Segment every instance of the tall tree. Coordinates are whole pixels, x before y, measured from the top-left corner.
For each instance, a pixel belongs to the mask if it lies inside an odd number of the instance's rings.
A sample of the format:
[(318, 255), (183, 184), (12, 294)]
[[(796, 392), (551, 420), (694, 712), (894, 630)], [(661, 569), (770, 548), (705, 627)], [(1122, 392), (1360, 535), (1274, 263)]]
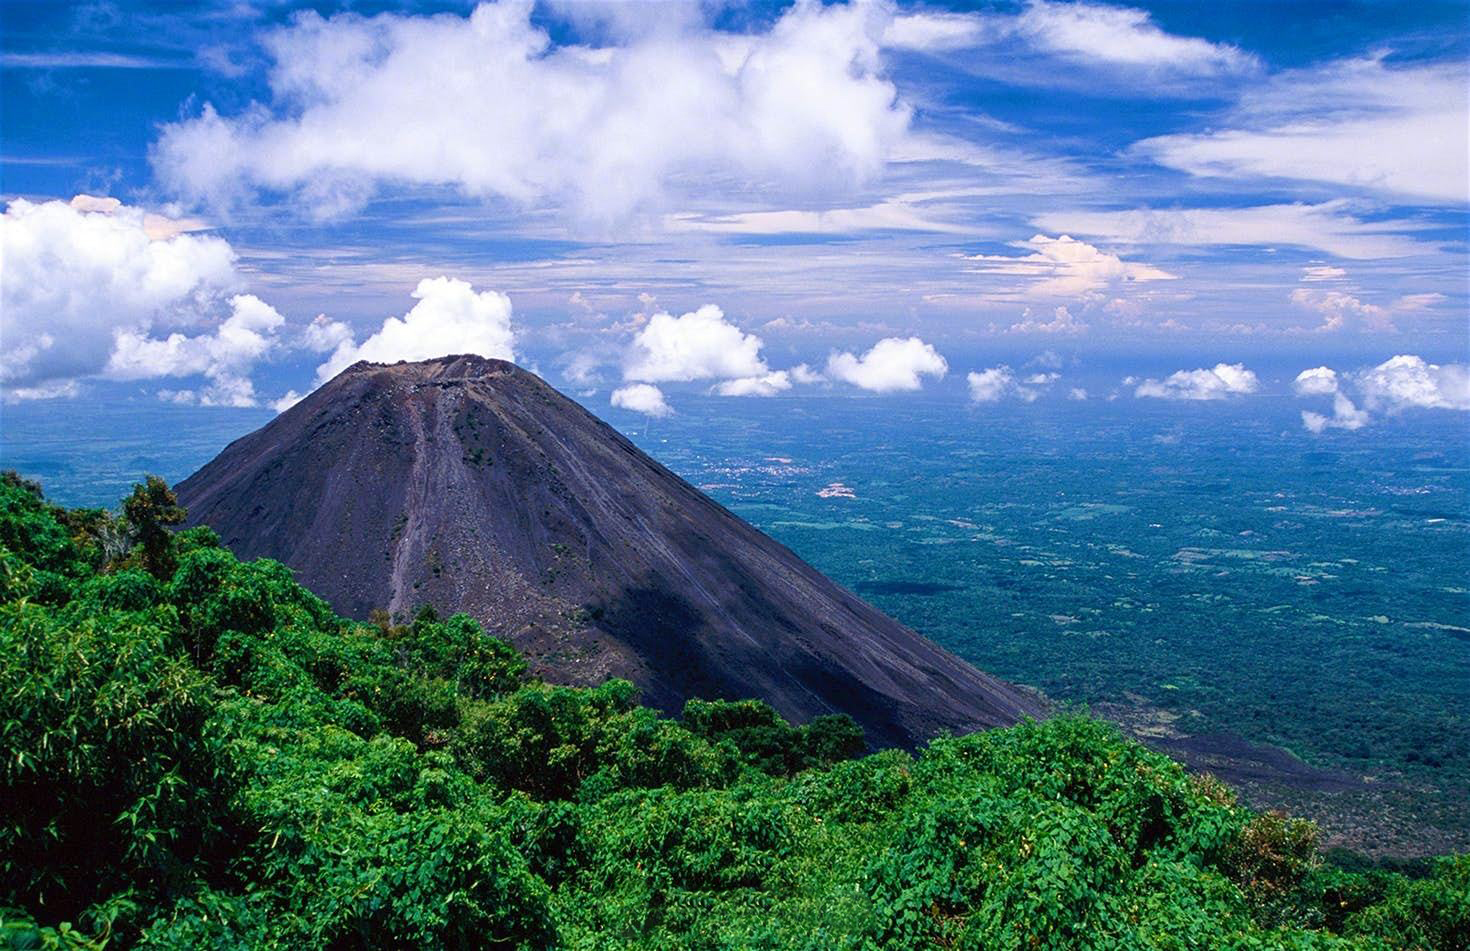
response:
[(123, 503), (124, 515), (135, 531), (142, 550), (143, 567), (156, 578), (167, 579), (171, 577), (176, 566), (169, 526), (181, 525), (186, 516), (186, 510), (180, 506), (174, 492), (163, 479), (155, 475), (148, 475), (144, 483), (135, 484), (132, 494)]

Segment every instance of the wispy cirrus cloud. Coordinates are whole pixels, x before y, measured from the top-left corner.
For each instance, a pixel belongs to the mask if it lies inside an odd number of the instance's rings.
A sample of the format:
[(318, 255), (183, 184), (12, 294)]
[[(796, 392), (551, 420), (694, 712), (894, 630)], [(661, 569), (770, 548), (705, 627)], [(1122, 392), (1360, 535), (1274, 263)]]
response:
[(1067, 3), (1032, 0), (1016, 13), (964, 13), (918, 12), (896, 17), (885, 32), (885, 45), (895, 48), (930, 52), (964, 50), (1013, 45), (1030, 52), (1085, 65), (1138, 70), (1155, 76), (1212, 77), (1251, 73), (1262, 67), (1258, 58), (1232, 45), (1169, 33), (1156, 24), (1147, 10), (1086, 2)]
[(99, 51), (69, 51), (29, 52), (7, 51), (0, 54), (0, 68), (19, 70), (100, 69), (146, 70), (189, 69), (197, 68), (197, 64), (191, 59), (178, 59)]
[(1055, 54), (1112, 66), (1129, 66), (1202, 75), (1236, 74), (1252, 71), (1260, 67), (1259, 59), (1229, 44), (1214, 43), (1201, 38), (1172, 35), (1155, 24), (1147, 11), (1132, 8), (1088, 3), (1065, 3), (1032, 0), (1016, 18), (1015, 30), (1038, 48)]
[(1380, 55), (1284, 72), (1244, 94), (1240, 102), (1209, 131), (1176, 133), (1144, 139), (1133, 148), (1136, 153), (1196, 176), (1233, 179), (1291, 179), (1387, 194), (1427, 203), (1462, 205), (1470, 200), (1470, 162), (1465, 145), (1470, 138), (1470, 85), (1463, 62), (1397, 65)]
[(1406, 218), (1369, 219), (1354, 215), (1354, 204), (1345, 198), (1321, 202), (1260, 205), (1236, 207), (1056, 211), (1043, 213), (1032, 220), (1040, 228), (1098, 238), (1114, 244), (1219, 247), (1239, 245), (1270, 246), (1296, 246), (1318, 250), (1346, 259), (1373, 259), (1403, 257), (1435, 252), (1435, 244), (1414, 236), (1427, 230), (1425, 222)]
[(793, 234), (845, 234), (868, 231), (907, 231), (961, 234), (974, 233), (975, 226), (945, 215), (943, 207), (935, 208), (908, 196), (900, 195), (870, 205), (820, 210), (791, 209), (700, 214), (682, 213), (667, 215), (662, 220), (667, 232), (701, 232), (722, 234), (770, 235)]

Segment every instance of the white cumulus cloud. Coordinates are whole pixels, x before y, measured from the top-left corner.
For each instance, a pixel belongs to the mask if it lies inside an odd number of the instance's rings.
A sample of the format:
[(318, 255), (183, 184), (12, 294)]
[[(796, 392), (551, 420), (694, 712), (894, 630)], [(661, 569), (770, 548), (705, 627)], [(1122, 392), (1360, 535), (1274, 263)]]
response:
[[(1302, 411), (1303, 426), (1316, 434), (1331, 428), (1358, 430), (1370, 423), (1374, 413), (1396, 414), (1411, 409), (1431, 409), (1470, 410), (1470, 366), (1459, 364), (1433, 364), (1416, 355), (1397, 355), (1376, 366), (1358, 372), (1340, 373), (1329, 367), (1322, 366), (1302, 371), (1293, 382), (1297, 395), (1308, 397), (1332, 396), (1333, 400), (1332, 415), (1306, 410)], [(1361, 407), (1344, 391), (1350, 386), (1356, 390)]]
[(1009, 366), (1002, 365), (977, 372), (973, 371), (967, 374), (967, 383), (971, 400), (978, 403), (999, 402), (1007, 392), (1015, 387), (1015, 377)]
[[(475, 354), (483, 357), (510, 360), (515, 359), (511, 301), (506, 295), (492, 290), (477, 291), (466, 281), (442, 276), (420, 281), (412, 295), (419, 302), (401, 318), (388, 317), (377, 332), (358, 345), (350, 336), (340, 342), (327, 360), (318, 367), (317, 383), (325, 382), (353, 363), (363, 360), (380, 363), (423, 360), (453, 354)], [(324, 330), (323, 335), (340, 335), (340, 330)]]
[[(531, 0), (482, 2), (468, 15), (301, 15), (266, 38), (271, 98), (227, 117), (206, 103), (199, 115), (165, 127), (153, 153), (154, 168), (164, 185), (188, 200), (224, 207), (263, 193), (287, 196), (317, 214), (332, 215), (360, 206), (384, 183), (450, 186), (471, 197), (506, 199), (513, 204), (566, 206), (589, 220), (610, 222), (671, 197), (708, 198), (715, 181), (735, 191), (750, 185), (790, 196), (830, 193), (872, 180), (909, 136), (910, 112), (882, 71), (880, 41), (890, 16), (886, 5), (797, 3), (762, 33), (719, 32), (689, 16), (619, 17), (619, 36), (599, 48), (558, 44), (534, 19)], [(679, 186), (697, 179), (698, 193)]]
[(300, 348), (319, 353), (330, 353), (344, 343), (350, 342), (355, 335), (346, 323), (330, 319), (324, 314), (320, 314), (301, 331), (299, 342)]
[(1360, 409), (1343, 393), (1338, 392), (1333, 395), (1333, 412), (1330, 416), (1312, 411), (1302, 411), (1301, 416), (1304, 427), (1314, 433), (1321, 433), (1330, 428), (1338, 428), (1348, 430), (1358, 430), (1369, 423), (1370, 416), (1367, 412)]
[(666, 402), (663, 393), (658, 387), (645, 383), (634, 383), (614, 390), (611, 394), (610, 401), (612, 406), (656, 417), (669, 416), (673, 411)]
[(995, 403), (1011, 396), (1027, 403), (1036, 401), (1041, 396), (1041, 389), (1049, 386), (1061, 378), (1058, 372), (1036, 372), (1022, 378), (1018, 377), (1008, 365), (1001, 365), (980, 371), (968, 373), (966, 379), (971, 401), (978, 403)]
[(1332, 415), (1306, 410), (1300, 412), (1303, 425), (1311, 432), (1319, 434), (1330, 428), (1357, 430), (1368, 424), (1371, 418), (1369, 413), (1359, 408), (1341, 389), (1341, 379), (1336, 371), (1324, 365), (1302, 371), (1293, 381), (1293, 389), (1299, 396), (1333, 396)]
[(770, 371), (761, 356), (762, 340), (757, 335), (745, 333), (727, 321), (718, 305), (707, 304), (692, 312), (676, 317), (666, 312), (654, 313), (635, 335), (624, 361), (623, 379), (651, 383), (734, 378), (762, 377)]
[[(254, 406), (257, 402), (249, 372), (255, 363), (277, 346), (277, 332), (286, 321), (273, 307), (253, 295), (243, 294), (230, 298), (231, 314), (211, 333), (190, 336), (176, 332), (162, 338), (155, 338), (134, 330), (118, 330), (113, 349), (103, 374), (112, 379), (131, 380), (204, 375), (211, 383), (195, 396), (202, 405)], [(179, 403), (195, 397), (184, 397), (189, 391), (175, 391), (168, 397)]]
[(1108, 288), (1123, 284), (1175, 279), (1176, 275), (1144, 263), (1124, 261), (1116, 255), (1064, 234), (1055, 238), (1039, 234), (1024, 242), (1017, 242), (1012, 246), (1032, 251), (1026, 255), (972, 255), (965, 259), (976, 263), (975, 270), (988, 274), (1011, 275), (1028, 280), (1026, 293), (1041, 297), (1087, 297)]
[(1070, 335), (1080, 334), (1087, 331), (1089, 325), (1075, 317), (1065, 304), (1055, 307), (1050, 317), (1045, 319), (1032, 313), (1029, 307), (1023, 312), (1022, 320), (1010, 326), (1008, 332), (1015, 334), (1037, 334)]
[(195, 327), (212, 322), (241, 284), (230, 244), (216, 237), (169, 230), (159, 217), (109, 199), (80, 196), (73, 202), (12, 200), (0, 220), (0, 380), (13, 393), (65, 393), (66, 382), (101, 373), (112, 355), (116, 334), (142, 335), (155, 328)]
[(773, 396), (791, 388), (792, 384), (791, 374), (787, 371), (774, 371), (761, 376), (745, 377), (724, 381), (714, 386), (713, 391), (716, 395), (729, 396)]
[(910, 391), (921, 389), (923, 375), (942, 379), (948, 370), (948, 364), (933, 346), (916, 337), (903, 338), (892, 337), (882, 339), (860, 357), (850, 352), (833, 353), (827, 363), (826, 375), (833, 380), (850, 383), (863, 389), (878, 392)]
[(825, 376), (805, 363), (801, 363), (791, 368), (789, 372), (793, 382), (801, 384), (814, 384), (824, 382)]
[(1145, 379), (1136, 386), (1135, 397), (1195, 401), (1212, 401), (1256, 392), (1259, 388), (1259, 381), (1255, 373), (1240, 364), (1219, 363), (1215, 367), (1178, 371), (1161, 380)]
[(1324, 366), (1313, 368), (1305, 370), (1298, 374), (1293, 383), (1293, 388), (1297, 394), (1305, 396), (1314, 396), (1331, 395), (1338, 392), (1339, 388), (1338, 374), (1331, 368)]
[(1433, 364), (1416, 355), (1397, 355), (1358, 376), (1356, 381), (1366, 406), (1370, 409), (1394, 413), (1413, 408), (1429, 408), (1470, 410), (1470, 366), (1463, 364)]
[(1351, 328), (1370, 332), (1397, 333), (1395, 318), (1421, 311), (1438, 303), (1445, 298), (1437, 293), (1421, 293), (1402, 296), (1386, 306), (1367, 302), (1344, 290), (1308, 286), (1293, 289), (1289, 295), (1290, 301), (1298, 307), (1319, 314), (1323, 321), (1312, 330), (1319, 332), (1333, 332)]

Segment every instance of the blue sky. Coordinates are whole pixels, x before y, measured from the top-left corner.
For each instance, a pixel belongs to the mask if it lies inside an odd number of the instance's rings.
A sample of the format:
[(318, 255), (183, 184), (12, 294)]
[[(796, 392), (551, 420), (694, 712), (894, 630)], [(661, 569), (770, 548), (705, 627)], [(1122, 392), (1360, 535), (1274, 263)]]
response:
[[(683, 386), (743, 396), (799, 393), (807, 385), (895, 393), (963, 378), (973, 399), (1072, 395), (1073, 386), (1026, 383), (1040, 354), (1118, 377), (1122, 392), (1140, 397), (1175, 370), (1209, 375), (1161, 389), (1166, 398), (1228, 398), (1278, 383), (1317, 403), (1327, 428), (1357, 429), (1355, 414), (1411, 406), (1466, 409), (1468, 160), (1469, 8), (1465, 3), (891, 4), (55, 4), (10, 1), (0, 6), (4, 109), (0, 156), (5, 232), (3, 377), (7, 400), (135, 395), (192, 403), (284, 405), (354, 359), (417, 358), (452, 349), (513, 357), (580, 395), (658, 414)], [(1232, 366), (1280, 369), (1242, 385)], [(1332, 366), (1332, 387), (1296, 372)], [(997, 392), (991, 369), (1018, 367)]]

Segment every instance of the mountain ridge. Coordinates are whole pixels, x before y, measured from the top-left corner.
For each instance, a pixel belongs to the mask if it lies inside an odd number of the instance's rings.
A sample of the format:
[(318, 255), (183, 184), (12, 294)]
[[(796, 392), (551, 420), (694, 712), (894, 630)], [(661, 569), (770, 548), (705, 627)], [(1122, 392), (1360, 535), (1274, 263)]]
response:
[(847, 712), (863, 726), (873, 744), (912, 746), (937, 733), (1003, 725), (1043, 711), (1038, 697), (984, 674), (872, 608), (640, 451), (628, 439), (529, 372), (507, 362), (460, 354), (419, 363), (355, 364), (256, 432), (241, 438), (176, 488), (193, 524), (210, 524), (241, 557), (270, 557), (284, 562), (341, 613), (361, 618), (380, 606), (402, 616), (427, 602), (441, 611), (465, 611), (525, 652), (538, 674), (554, 682), (588, 685), (616, 675), (634, 681), (651, 705), (676, 713), (690, 697), (760, 697), (796, 723), (824, 713)]

